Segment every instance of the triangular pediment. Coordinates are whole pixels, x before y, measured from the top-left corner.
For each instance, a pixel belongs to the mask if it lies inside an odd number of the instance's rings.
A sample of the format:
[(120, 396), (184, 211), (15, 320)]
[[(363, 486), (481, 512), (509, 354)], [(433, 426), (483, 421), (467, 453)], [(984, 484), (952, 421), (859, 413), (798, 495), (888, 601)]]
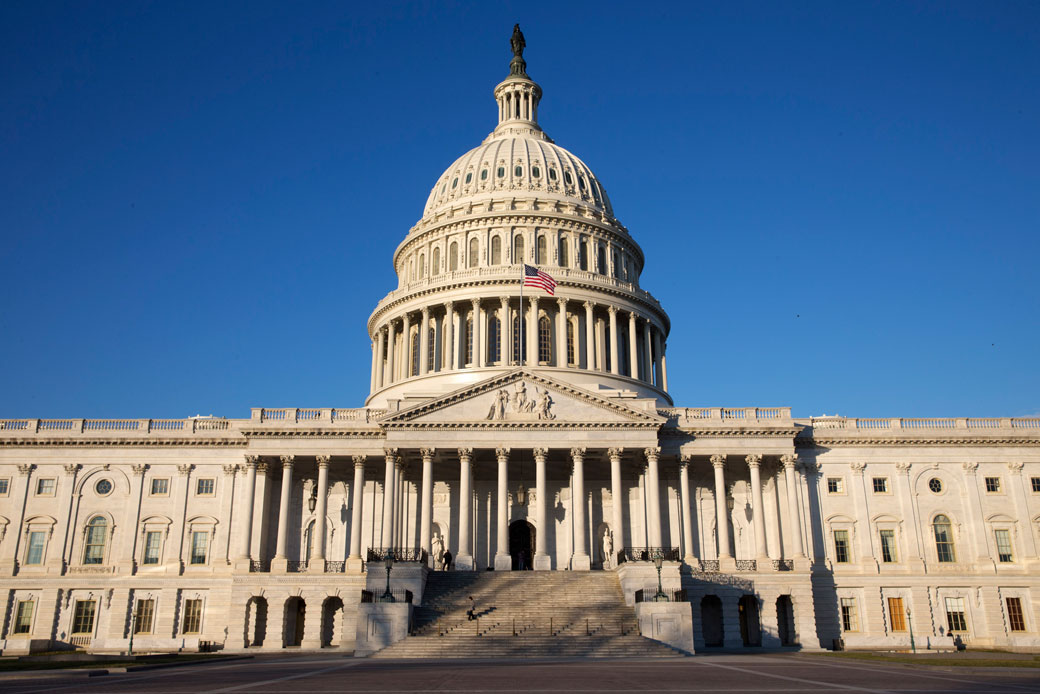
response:
[(387, 428), (435, 426), (451, 426), (512, 427), (623, 426), (655, 429), (666, 421), (654, 412), (640, 410), (610, 398), (603, 397), (592, 392), (524, 369), (517, 369), (412, 407), (382, 419), (380, 423)]

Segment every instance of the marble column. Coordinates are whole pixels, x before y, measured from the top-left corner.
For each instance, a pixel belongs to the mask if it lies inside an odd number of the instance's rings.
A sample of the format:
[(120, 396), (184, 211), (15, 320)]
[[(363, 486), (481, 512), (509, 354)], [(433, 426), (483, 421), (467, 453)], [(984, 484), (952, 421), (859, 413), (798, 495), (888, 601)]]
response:
[(680, 469), (681, 516), (683, 526), (684, 562), (691, 565), (698, 560), (694, 550), (693, 529), (691, 507), (691, 499), (689, 479), (689, 466), (691, 459), (691, 455), (683, 454), (680, 460)]
[(593, 304), (586, 300), (583, 304), (586, 316), (585, 321), (585, 338), (586, 364), (585, 369), (592, 370), (596, 369), (595, 358), (594, 319)]
[(433, 504), (432, 493), (433, 487), (432, 470), (433, 460), (436, 450), (435, 448), (421, 448), (420, 453), (422, 461), (422, 467), (420, 523), (420, 547), (427, 552), (428, 558), (432, 551), (432, 520)]
[(395, 465), (397, 458), (397, 448), (388, 448), (384, 450), (385, 456), (385, 469), (383, 495), (383, 506), (381, 536), (381, 549), (389, 549), (393, 547), (394, 503), (395, 493), (394, 489), (396, 476)]
[(609, 566), (616, 566), (617, 553), (624, 548), (623, 513), (623, 507), (625, 499), (622, 484), (620, 464), (624, 448), (609, 448), (608, 453), (611, 469), (611, 490), (612, 518), (611, 527), (613, 556), (608, 558)]
[(578, 571), (587, 571), (591, 569), (591, 561), (587, 548), (587, 532), (585, 515), (586, 499), (584, 488), (584, 470), (583, 465), (586, 449), (582, 447), (575, 447), (570, 450), (573, 465), (572, 490), (572, 509), (574, 521), (574, 547), (571, 562), (571, 570)]
[(383, 357), (385, 350), (385, 342), (386, 338), (385, 329), (381, 328), (378, 330), (377, 343), (377, 363), (378, 367), (376, 371), (376, 389), (382, 388), (385, 371), (385, 366), (383, 362)]
[(472, 320), (473, 348), (472, 363), (475, 368), (486, 366), (486, 354), (483, 345), (483, 336), (484, 316), (479, 299), (472, 299)]
[(637, 335), (637, 327), (636, 314), (633, 312), (629, 312), (628, 336), (629, 350), (629, 376), (634, 379), (639, 379)]
[(653, 371), (652, 346), (652, 326), (649, 319), (645, 319), (644, 326), (644, 358), (642, 379), (647, 383), (653, 383), (652, 373)]
[(316, 515), (311, 543), (311, 552), (308, 558), (308, 572), (324, 573), (326, 554), (326, 522), (327, 506), (329, 455), (317, 455), (316, 460), (318, 469)]
[[(1023, 462), (1008, 462), (1007, 466), (1011, 476), (1010, 481), (1012, 488), (1011, 492), (1014, 498), (1014, 505), (1017, 518), (1026, 519), (1029, 509), (1027, 486), (1031, 486), (1031, 481), (1022, 474), (1024, 466)], [(1031, 560), (1037, 558), (1037, 550), (1034, 536), (1032, 532), (1022, 532), (1022, 538), (1024, 543), (1023, 550), (1024, 558)]]
[(497, 534), (496, 551), (494, 561), (494, 567), (496, 571), (510, 571), (512, 562), (508, 544), (508, 461), (510, 448), (501, 447), (496, 449), (496, 455), (498, 466), (497, 495)]
[(419, 326), (420, 346), (420, 356), (419, 354), (420, 367), (419, 374), (424, 375), (430, 371), (429, 352), (429, 307), (423, 307), (421, 314), (421, 322)]
[(447, 356), (445, 368), (449, 370), (453, 370), (457, 368), (457, 348), (455, 342), (455, 331), (454, 327), (455, 319), (454, 303), (450, 301), (445, 304), (446, 310), (446, 319), (445, 324), (446, 338), (445, 353)]
[(402, 320), (402, 343), (399, 360), (401, 368), (398, 371), (398, 377), (402, 380), (409, 378), (411, 375), (411, 367), (412, 363), (411, 356), (412, 352), (411, 348), (410, 329), (411, 326), (409, 313), (405, 313)]
[(765, 508), (763, 499), (760, 469), (762, 458), (762, 454), (749, 454), (744, 458), (750, 470), (750, 482), (752, 494), (753, 512), (753, 523), (756, 547), (756, 561), (761, 562), (768, 561), (767, 544), (765, 526)]
[(238, 563), (245, 564), (238, 569), (248, 571), (248, 563), (251, 559), (251, 545), (254, 509), (257, 465), (259, 461), (259, 456), (253, 455), (246, 455), (246, 482), (244, 515), (242, 519), (243, 525), (240, 547), (237, 559)]
[(499, 322), (500, 360), (500, 365), (505, 366), (511, 364), (512, 360), (510, 350), (511, 345), (509, 339), (511, 327), (509, 299), (506, 295), (500, 298), (501, 305)]
[(803, 544), (803, 539), (798, 501), (798, 496), (796, 475), (797, 455), (789, 454), (781, 457), (781, 461), (784, 466), (789, 510), (789, 524), (790, 528), (789, 535), (793, 541), (793, 549), (795, 558), (806, 559)]
[(656, 385), (661, 390), (665, 390), (663, 371), (663, 356), (661, 335), (659, 330), (655, 329), (653, 334), (654, 352), (657, 358), (656, 363), (655, 377)]
[(619, 342), (618, 337), (617, 308), (610, 304), (608, 311), (610, 336), (609, 339), (610, 373), (616, 375), (620, 374), (618, 351)]
[(364, 469), (367, 456), (363, 455), (355, 455), (351, 457), (354, 465), (354, 474), (352, 492), (351, 529), (349, 555), (346, 564), (346, 571), (353, 573), (361, 573), (363, 566), (361, 554), (361, 541), (364, 495)]
[(471, 471), (473, 448), (459, 448), (458, 453), (460, 461), (459, 508), (459, 521), (458, 548), (455, 563), (457, 569), (469, 571), (474, 570), (474, 560), (470, 552), (472, 544), (470, 534), (472, 509)]
[(396, 342), (394, 321), (390, 320), (387, 324), (387, 358), (384, 373), (384, 385), (388, 386), (392, 384), (396, 381), (396, 374), (395, 363), (396, 357), (395, 352)]
[(644, 454), (647, 461), (647, 484), (649, 524), (649, 542), (652, 547), (662, 547), (662, 529), (660, 500), (659, 457), (661, 449), (657, 446), (644, 449)]
[(373, 339), (371, 344), (372, 356), (370, 379), (370, 392), (374, 392), (378, 388), (377, 379), (377, 369), (379, 365), (378, 341), (377, 339)]
[(280, 495), (280, 500), (275, 562), (280, 564), (280, 569), (284, 571), (287, 564), (287, 543), (288, 517), (291, 494), (293, 470), (295, 455), (284, 455), (279, 458), (283, 468)]
[(564, 368), (568, 365), (567, 330), (567, 300), (564, 298), (558, 298), (557, 327), (556, 353), (555, 366)]
[(719, 454), (713, 454), (710, 459), (714, 469), (716, 517), (716, 532), (718, 547), (717, 558), (722, 559), (732, 559), (732, 553), (730, 549), (729, 530), (729, 517), (724, 472), (726, 456)]
[(547, 516), (546, 498), (548, 493), (546, 478), (546, 461), (548, 453), (548, 448), (534, 448), (533, 453), (536, 464), (536, 484), (535, 517), (537, 525), (536, 546), (534, 560), (534, 570), (551, 570), (552, 566), (551, 558), (546, 551), (549, 530)]

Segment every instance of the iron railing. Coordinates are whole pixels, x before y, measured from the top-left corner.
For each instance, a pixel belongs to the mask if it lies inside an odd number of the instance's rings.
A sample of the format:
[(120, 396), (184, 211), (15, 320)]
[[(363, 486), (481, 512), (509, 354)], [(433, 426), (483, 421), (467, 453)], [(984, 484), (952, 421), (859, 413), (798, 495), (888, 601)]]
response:
[(426, 563), (428, 558), (428, 554), (425, 549), (412, 547), (393, 547), (391, 548), (369, 548), (367, 555), (367, 562), (384, 562), (389, 558), (396, 562), (415, 562)]
[[(647, 588), (635, 591), (635, 603), (650, 602), (656, 602), (657, 592), (656, 586), (653, 588)], [(671, 591), (664, 591), (667, 601), (672, 602), (687, 602), (688, 598), (686, 589), (679, 589)]]
[(262, 560), (250, 560), (250, 572), (263, 572), (265, 573), (270, 571), (270, 562)]
[(325, 573), (344, 573), (346, 561), (326, 561), (325, 566)]
[(717, 573), (720, 571), (720, 564), (719, 560), (709, 560), (703, 559), (699, 561), (699, 565), (695, 568), (702, 572)]
[(736, 571), (757, 571), (757, 561), (752, 559), (751, 560), (745, 559), (735, 559)]
[(361, 603), (388, 603), (399, 602), (411, 604), (413, 600), (413, 593), (409, 590), (391, 590), (389, 596), (386, 592), (363, 590), (361, 592)]
[(772, 566), (775, 571), (794, 571), (794, 560), (790, 559), (779, 559), (772, 561)]
[(649, 562), (653, 561), (659, 557), (665, 561), (680, 561), (680, 552), (678, 547), (626, 547), (618, 552), (618, 564), (626, 562)]
[(308, 561), (304, 560), (289, 560), (287, 563), (287, 572), (292, 572), (297, 573), (306, 572), (308, 569)]

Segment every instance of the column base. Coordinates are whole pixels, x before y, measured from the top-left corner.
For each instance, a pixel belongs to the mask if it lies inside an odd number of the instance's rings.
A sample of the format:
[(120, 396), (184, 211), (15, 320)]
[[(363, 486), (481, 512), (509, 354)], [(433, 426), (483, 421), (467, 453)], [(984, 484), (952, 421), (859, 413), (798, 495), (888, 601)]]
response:
[(723, 573), (731, 573), (736, 572), (736, 561), (734, 557), (719, 557), (719, 570)]
[(552, 561), (550, 556), (546, 554), (535, 554), (533, 568), (537, 571), (545, 571), (552, 570)]
[(288, 559), (284, 557), (280, 558), (277, 557), (271, 560), (270, 571), (272, 573), (287, 573)]
[(494, 567), (495, 571), (512, 571), (512, 557), (507, 554), (496, 554), (494, 562)]
[[(323, 574), (325, 571), (325, 558), (315, 559), (312, 558), (308, 560), (307, 574)], [(320, 638), (319, 640), (319, 647), (320, 645)]]
[(249, 573), (251, 569), (251, 558), (243, 558), (239, 557), (232, 561), (233, 573)]
[(352, 574), (363, 574), (364, 563), (361, 557), (348, 557), (345, 566), (345, 572)]
[(686, 566), (691, 567), (699, 567), (700, 563), (698, 558), (690, 554), (688, 554), (683, 558), (683, 562)]
[(584, 554), (582, 555), (573, 555), (571, 561), (571, 571), (587, 571), (591, 570), (591, 559), (589, 555)]
[(464, 555), (459, 555), (454, 561), (454, 566), (456, 571), (471, 571), (475, 570), (475, 563), (472, 556)]

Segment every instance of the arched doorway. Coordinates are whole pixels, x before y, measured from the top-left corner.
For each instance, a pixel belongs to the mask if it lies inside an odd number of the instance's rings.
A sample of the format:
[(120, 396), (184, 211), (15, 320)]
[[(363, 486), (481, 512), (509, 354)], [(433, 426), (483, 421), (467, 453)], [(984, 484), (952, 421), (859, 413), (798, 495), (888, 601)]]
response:
[(740, 631), (744, 647), (755, 646), (761, 646), (761, 632), (758, 601), (754, 595), (745, 595), (740, 598), (738, 605)]
[(254, 596), (247, 602), (247, 616), (245, 640), (247, 647), (259, 647), (263, 645), (266, 635), (268, 611), (268, 602), (263, 596)]
[(299, 597), (293, 597), (286, 600), (284, 618), (285, 629), (283, 637), (285, 647), (297, 647), (301, 645), (303, 638), (306, 610), (306, 605), (304, 600)]
[(344, 606), (342, 599), (337, 596), (333, 596), (326, 599), (323, 605), (322, 614), (321, 647), (337, 647), (341, 644), (342, 628), (341, 624)]
[(778, 635), (782, 646), (795, 646), (794, 629), (793, 603), (790, 595), (782, 595), (777, 598), (776, 604), (778, 628)]
[(518, 520), (509, 525), (509, 550), (512, 561), (512, 570), (529, 570), (533, 568), (533, 558), (535, 546), (536, 532), (532, 524), (525, 520)]
[(722, 647), (724, 635), (723, 626), (722, 603), (719, 597), (715, 595), (705, 595), (701, 601), (701, 616), (702, 636), (705, 647)]

